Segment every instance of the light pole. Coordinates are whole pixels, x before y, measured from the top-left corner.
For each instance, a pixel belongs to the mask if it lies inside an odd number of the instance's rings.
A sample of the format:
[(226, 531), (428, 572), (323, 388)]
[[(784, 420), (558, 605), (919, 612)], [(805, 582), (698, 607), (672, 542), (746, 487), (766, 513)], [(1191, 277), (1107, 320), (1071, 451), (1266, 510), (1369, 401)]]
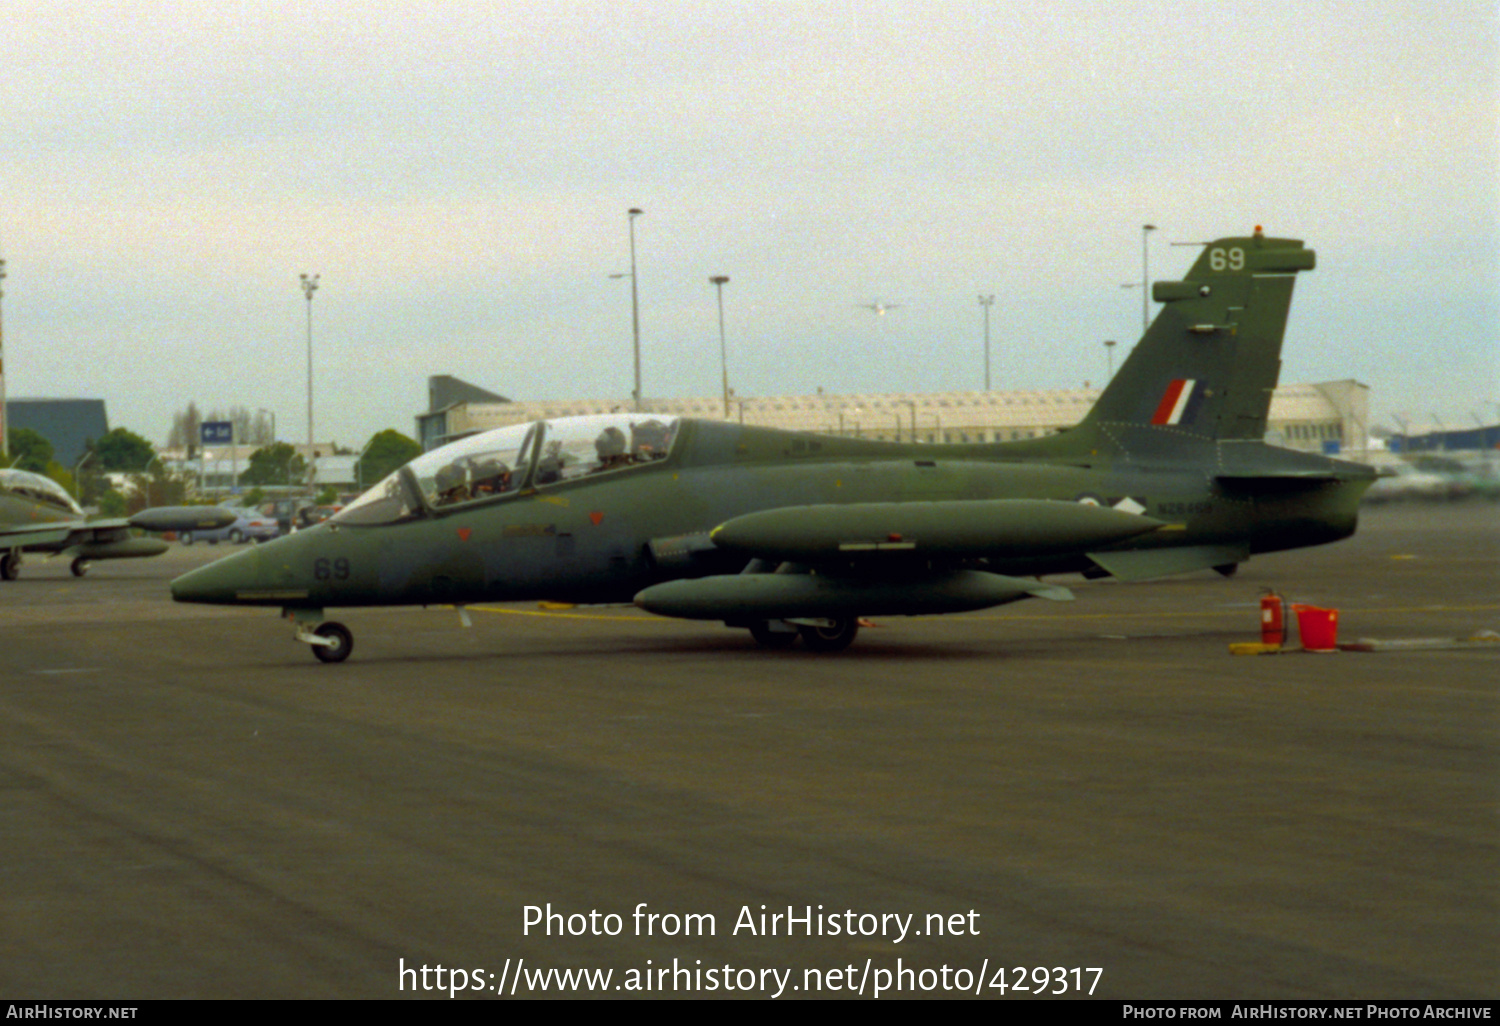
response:
[(257, 413), (269, 416), (271, 424), (270, 439), (264, 443), (267, 446), (276, 444), (276, 416), (275, 411), (263, 408), (258, 408)]
[(1143, 335), (1149, 326), (1148, 319), (1149, 282), (1149, 250), (1147, 245), (1149, 233), (1156, 230), (1156, 226), (1152, 224), (1144, 224), (1142, 228), (1142, 251), (1143, 267), (1141, 287), (1142, 291), (1142, 327)]
[(723, 286), (729, 282), (729, 276), (718, 275), (710, 277), (709, 282), (716, 286), (718, 306), (719, 329), (721, 345), (721, 370), (724, 418), (729, 419), (729, 388), (727, 374), (727, 346), (725, 336), (723, 301)]
[(75, 494), (75, 498), (82, 502), (82, 491), (81, 470), (83, 465), (94, 457), (95, 453), (92, 449), (88, 449), (75, 465), (73, 473), (73, 481)]
[(990, 309), (994, 302), (995, 296), (991, 295), (980, 295), (977, 300), (983, 309), (984, 323), (984, 389), (987, 393), (991, 388), (990, 339)]
[(634, 390), (633, 395), (636, 411), (640, 412), (643, 408), (641, 373), (640, 335), (638, 296), (638, 284), (634, 224), (635, 218), (643, 214), (643, 210), (636, 208), (629, 208), (628, 216), (631, 262), (630, 278), (631, 282), (634, 377)]
[(1106, 349), (1108, 360), (1108, 369), (1106, 381), (1106, 387), (1113, 374), (1113, 366), (1112, 355), (1113, 349), (1117, 343), (1115, 340), (1105, 340), (1103, 344)]
[(307, 419), (308, 441), (308, 489), (312, 490), (316, 471), (314, 454), (313, 351), (312, 308), (313, 296), (319, 285), (319, 275), (303, 273), (300, 277), (301, 285), (306, 298), (307, 348)]

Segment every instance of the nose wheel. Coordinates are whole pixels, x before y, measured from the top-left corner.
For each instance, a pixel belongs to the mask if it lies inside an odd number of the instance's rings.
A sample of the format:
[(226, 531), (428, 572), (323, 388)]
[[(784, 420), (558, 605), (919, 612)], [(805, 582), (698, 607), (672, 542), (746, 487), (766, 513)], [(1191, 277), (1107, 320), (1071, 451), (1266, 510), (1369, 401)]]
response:
[(316, 658), (324, 663), (338, 663), (347, 659), (353, 648), (353, 634), (341, 623), (330, 621), (320, 621), (324, 610), (313, 608), (284, 608), (282, 617), (294, 623), (296, 640), (310, 646)]
[(352, 633), (342, 624), (335, 622), (325, 622), (317, 627), (308, 641), (316, 658), (325, 663), (338, 663), (347, 659), (352, 650), (353, 643)]

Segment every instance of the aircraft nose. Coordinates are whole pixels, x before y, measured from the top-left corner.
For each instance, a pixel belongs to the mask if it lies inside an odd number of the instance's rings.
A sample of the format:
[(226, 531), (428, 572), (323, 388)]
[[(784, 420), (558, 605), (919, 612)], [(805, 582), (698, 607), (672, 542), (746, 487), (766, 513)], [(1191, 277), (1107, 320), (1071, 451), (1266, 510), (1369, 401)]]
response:
[(170, 585), (174, 601), (189, 603), (230, 604), (239, 602), (241, 593), (255, 588), (261, 575), (261, 553), (256, 549), (222, 559), (187, 573), (173, 580)]

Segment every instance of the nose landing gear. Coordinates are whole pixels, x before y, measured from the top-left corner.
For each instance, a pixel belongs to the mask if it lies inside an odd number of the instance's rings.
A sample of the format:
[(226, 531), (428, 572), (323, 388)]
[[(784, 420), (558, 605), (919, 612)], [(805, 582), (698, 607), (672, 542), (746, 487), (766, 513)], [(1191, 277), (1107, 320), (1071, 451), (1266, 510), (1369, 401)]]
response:
[(322, 620), (323, 609), (288, 608), (283, 610), (283, 617), (294, 622), (296, 640), (309, 645), (315, 657), (324, 663), (339, 663), (347, 659), (353, 648), (353, 634), (341, 623)]

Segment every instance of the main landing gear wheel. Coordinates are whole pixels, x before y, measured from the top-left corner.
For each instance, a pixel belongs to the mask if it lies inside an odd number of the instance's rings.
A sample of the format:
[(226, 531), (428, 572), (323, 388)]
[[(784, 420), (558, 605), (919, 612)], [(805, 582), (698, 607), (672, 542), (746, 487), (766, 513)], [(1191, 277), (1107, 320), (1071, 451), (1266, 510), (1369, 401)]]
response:
[(807, 648), (815, 652), (835, 652), (844, 650), (854, 641), (859, 629), (859, 619), (852, 618), (831, 620), (828, 626), (820, 626), (804, 625), (799, 627), (799, 632)]
[(328, 663), (338, 663), (347, 659), (352, 650), (353, 644), (352, 633), (342, 624), (335, 622), (325, 622), (318, 626), (312, 633), (333, 643), (329, 645), (315, 644), (311, 646), (314, 655), (321, 661)]
[(19, 554), (13, 551), (0, 556), (0, 578), (7, 580), (14, 580), (18, 577), (21, 563), (21, 558)]
[(91, 564), (89, 561), (80, 557), (73, 560), (70, 565), (71, 572), (76, 577), (84, 577), (89, 571)]
[(752, 637), (760, 647), (771, 649), (785, 649), (794, 644), (798, 636), (798, 632), (791, 630), (773, 630), (769, 621), (757, 621), (749, 625), (749, 631)]

